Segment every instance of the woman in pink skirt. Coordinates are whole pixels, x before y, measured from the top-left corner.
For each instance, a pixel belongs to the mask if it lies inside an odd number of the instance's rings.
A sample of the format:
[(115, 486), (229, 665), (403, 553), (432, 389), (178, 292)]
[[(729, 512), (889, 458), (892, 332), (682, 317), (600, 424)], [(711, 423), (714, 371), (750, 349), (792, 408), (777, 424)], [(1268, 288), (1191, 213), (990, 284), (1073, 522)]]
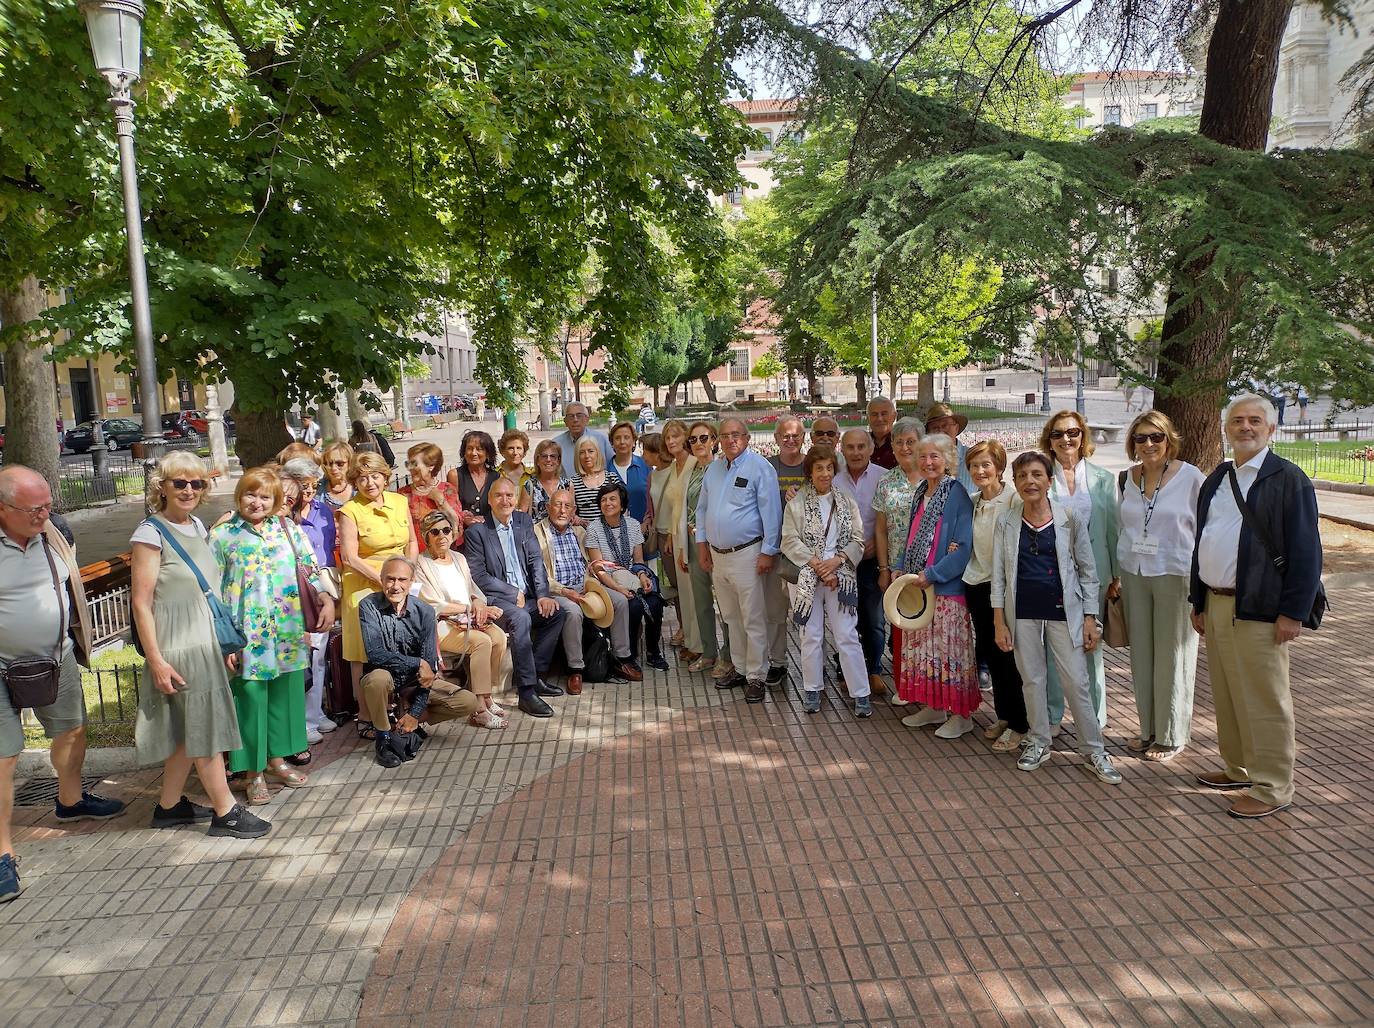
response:
[(971, 619), (966, 603), (962, 578), (973, 549), (973, 504), (966, 490), (953, 477), (958, 462), (954, 439), (942, 433), (925, 434), (917, 445), (917, 465), (923, 480), (916, 487), (903, 551), (886, 554), (888, 569), (880, 572), (880, 586), (884, 588), (899, 574), (919, 573), (917, 585), (933, 587), (936, 595), (933, 620), (918, 631), (892, 630), (896, 689), (903, 700), (924, 704), (926, 708), (902, 719), (907, 727), (940, 726), (934, 734), (943, 739), (956, 739), (973, 730), (972, 714), (981, 703)]

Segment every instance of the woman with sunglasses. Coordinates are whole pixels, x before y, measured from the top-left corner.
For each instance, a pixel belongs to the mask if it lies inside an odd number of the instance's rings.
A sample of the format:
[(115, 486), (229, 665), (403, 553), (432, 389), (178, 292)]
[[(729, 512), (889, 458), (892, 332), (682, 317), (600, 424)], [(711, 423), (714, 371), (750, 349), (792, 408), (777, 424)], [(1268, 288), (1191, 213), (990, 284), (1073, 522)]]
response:
[[(160, 798), (153, 811), (152, 828), (162, 828), (209, 822), (208, 835), (247, 838), (265, 836), (271, 825), (237, 803), (228, 786), (221, 754), (241, 748), (241, 736), (227, 669), (196, 571), (216, 595), (220, 595), (220, 575), (205, 526), (192, 512), (206, 500), (209, 477), (204, 463), (192, 453), (176, 450), (163, 458), (149, 480), (149, 506), (157, 512), (136, 529), (131, 539), (131, 612), (145, 658), (134, 737), (140, 765), (163, 764)], [(183, 793), (193, 763), (211, 807), (193, 804)], [(187, 564), (175, 546), (165, 545), (166, 538), (174, 538), (193, 564)]]
[(326, 446), (322, 454), (322, 467), (325, 474), (325, 487), (320, 493), (320, 498), (336, 513), (354, 496), (354, 488), (349, 475), (350, 466), (354, 456), (354, 450), (347, 442), (335, 441)]
[[(1050, 498), (1074, 513), (1081, 524), (1087, 525), (1094, 558), (1100, 595), (1094, 598), (1094, 610), (1105, 613), (1107, 599), (1120, 595), (1117, 560), (1118, 534), (1117, 484), (1112, 473), (1090, 461), (1095, 445), (1085, 419), (1076, 411), (1062, 410), (1047, 420), (1040, 437), (1040, 451), (1050, 458), (1053, 468)], [(1100, 728), (1106, 725), (1105, 671), (1101, 646), (1087, 651), (1088, 674), (1094, 709)], [(1051, 662), (1048, 675), (1049, 712), (1051, 724), (1057, 727), (1062, 719), (1065, 705), (1064, 694), (1055, 664)]]
[(701, 567), (696, 540), (696, 514), (704, 474), (714, 459), (716, 444), (716, 429), (706, 421), (696, 421), (689, 426), (687, 442), (696, 463), (685, 489), (682, 516), (685, 528), (684, 540), (688, 543), (677, 553), (679, 580), (685, 575), (690, 581), (691, 602), (689, 611), (684, 607), (684, 616), (695, 617), (701, 645), (700, 655), (687, 667), (690, 672), (710, 671), (713, 679), (721, 681), (733, 678), (735, 672), (730, 653), (728, 629), (722, 622), (723, 642), (718, 643), (717, 624), (710, 573)]
[(558, 491), (571, 488), (570, 481), (562, 473), (562, 455), (560, 445), (552, 440), (543, 440), (535, 448), (533, 473), (525, 482), (519, 498), (519, 509), (529, 514), (533, 522), (537, 523), (547, 518), (549, 499)]
[(1190, 624), (1189, 588), (1198, 499), (1205, 478), (1198, 468), (1178, 458), (1182, 437), (1166, 414), (1151, 410), (1137, 416), (1127, 432), (1125, 447), (1128, 457), (1137, 463), (1119, 478), (1119, 536), (1117, 554), (1130, 646), (1131, 672), (1139, 719), (1138, 737), (1127, 748), (1148, 760), (1166, 762), (1183, 750), (1189, 740), (1199, 637)]

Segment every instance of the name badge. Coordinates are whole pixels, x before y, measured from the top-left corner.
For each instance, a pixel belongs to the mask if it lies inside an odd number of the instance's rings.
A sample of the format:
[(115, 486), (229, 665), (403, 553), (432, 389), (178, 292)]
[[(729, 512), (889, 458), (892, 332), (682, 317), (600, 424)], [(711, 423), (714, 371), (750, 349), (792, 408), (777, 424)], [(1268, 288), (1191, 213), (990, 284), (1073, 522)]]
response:
[(743, 477), (736, 477), (734, 484), (736, 488), (743, 488), (747, 487), (749, 483), (747, 478)]
[(1146, 536), (1138, 539), (1133, 543), (1132, 552), (1138, 555), (1145, 556), (1154, 556), (1159, 553), (1159, 540)]

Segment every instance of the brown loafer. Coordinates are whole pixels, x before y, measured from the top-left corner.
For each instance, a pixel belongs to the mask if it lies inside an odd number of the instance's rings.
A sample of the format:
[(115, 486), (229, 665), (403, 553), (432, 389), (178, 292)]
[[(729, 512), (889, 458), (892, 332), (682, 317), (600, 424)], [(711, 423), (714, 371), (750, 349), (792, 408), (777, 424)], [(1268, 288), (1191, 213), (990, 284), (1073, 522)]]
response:
[(583, 674), (579, 671), (573, 671), (568, 677), (565, 688), (567, 695), (576, 696), (582, 694), (583, 680)]
[(887, 694), (888, 690), (887, 684), (881, 675), (871, 674), (869, 676), (870, 689), (873, 696), (883, 696)]
[(630, 662), (622, 662), (615, 669), (617, 675), (633, 682), (638, 682), (643, 680), (643, 673), (635, 667)]
[(1251, 796), (1242, 796), (1236, 800), (1227, 812), (1230, 816), (1241, 819), (1258, 819), (1263, 818), (1288, 808), (1291, 804), (1286, 803), (1275, 805), (1268, 804)]
[(1252, 783), (1245, 781), (1237, 781), (1230, 779), (1224, 770), (1220, 771), (1201, 773), (1196, 775), (1195, 780), (1204, 787), (1220, 791), (1236, 790), (1249, 788)]

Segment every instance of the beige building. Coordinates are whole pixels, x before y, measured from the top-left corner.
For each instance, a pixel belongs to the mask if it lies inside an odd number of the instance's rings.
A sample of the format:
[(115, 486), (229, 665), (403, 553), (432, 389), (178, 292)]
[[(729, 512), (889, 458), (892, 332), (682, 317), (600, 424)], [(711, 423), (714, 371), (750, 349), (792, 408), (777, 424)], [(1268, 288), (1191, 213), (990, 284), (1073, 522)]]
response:
[(1190, 116), (1197, 113), (1201, 104), (1202, 84), (1198, 78), (1187, 74), (1138, 70), (1124, 70), (1114, 75), (1104, 72), (1089, 72), (1074, 76), (1070, 91), (1062, 98), (1066, 108), (1082, 109), (1077, 121), (1078, 128), (1093, 129), (1114, 125), (1128, 127), (1157, 118)]
[(1273, 118), (1269, 142), (1273, 148), (1341, 147), (1353, 144), (1362, 128), (1350, 114), (1354, 91), (1341, 80), (1374, 43), (1374, 0), (1356, 0), (1352, 5), (1353, 26), (1332, 24), (1322, 18), (1319, 4), (1302, 2), (1293, 8), (1280, 52), (1280, 65), (1275, 87)]

